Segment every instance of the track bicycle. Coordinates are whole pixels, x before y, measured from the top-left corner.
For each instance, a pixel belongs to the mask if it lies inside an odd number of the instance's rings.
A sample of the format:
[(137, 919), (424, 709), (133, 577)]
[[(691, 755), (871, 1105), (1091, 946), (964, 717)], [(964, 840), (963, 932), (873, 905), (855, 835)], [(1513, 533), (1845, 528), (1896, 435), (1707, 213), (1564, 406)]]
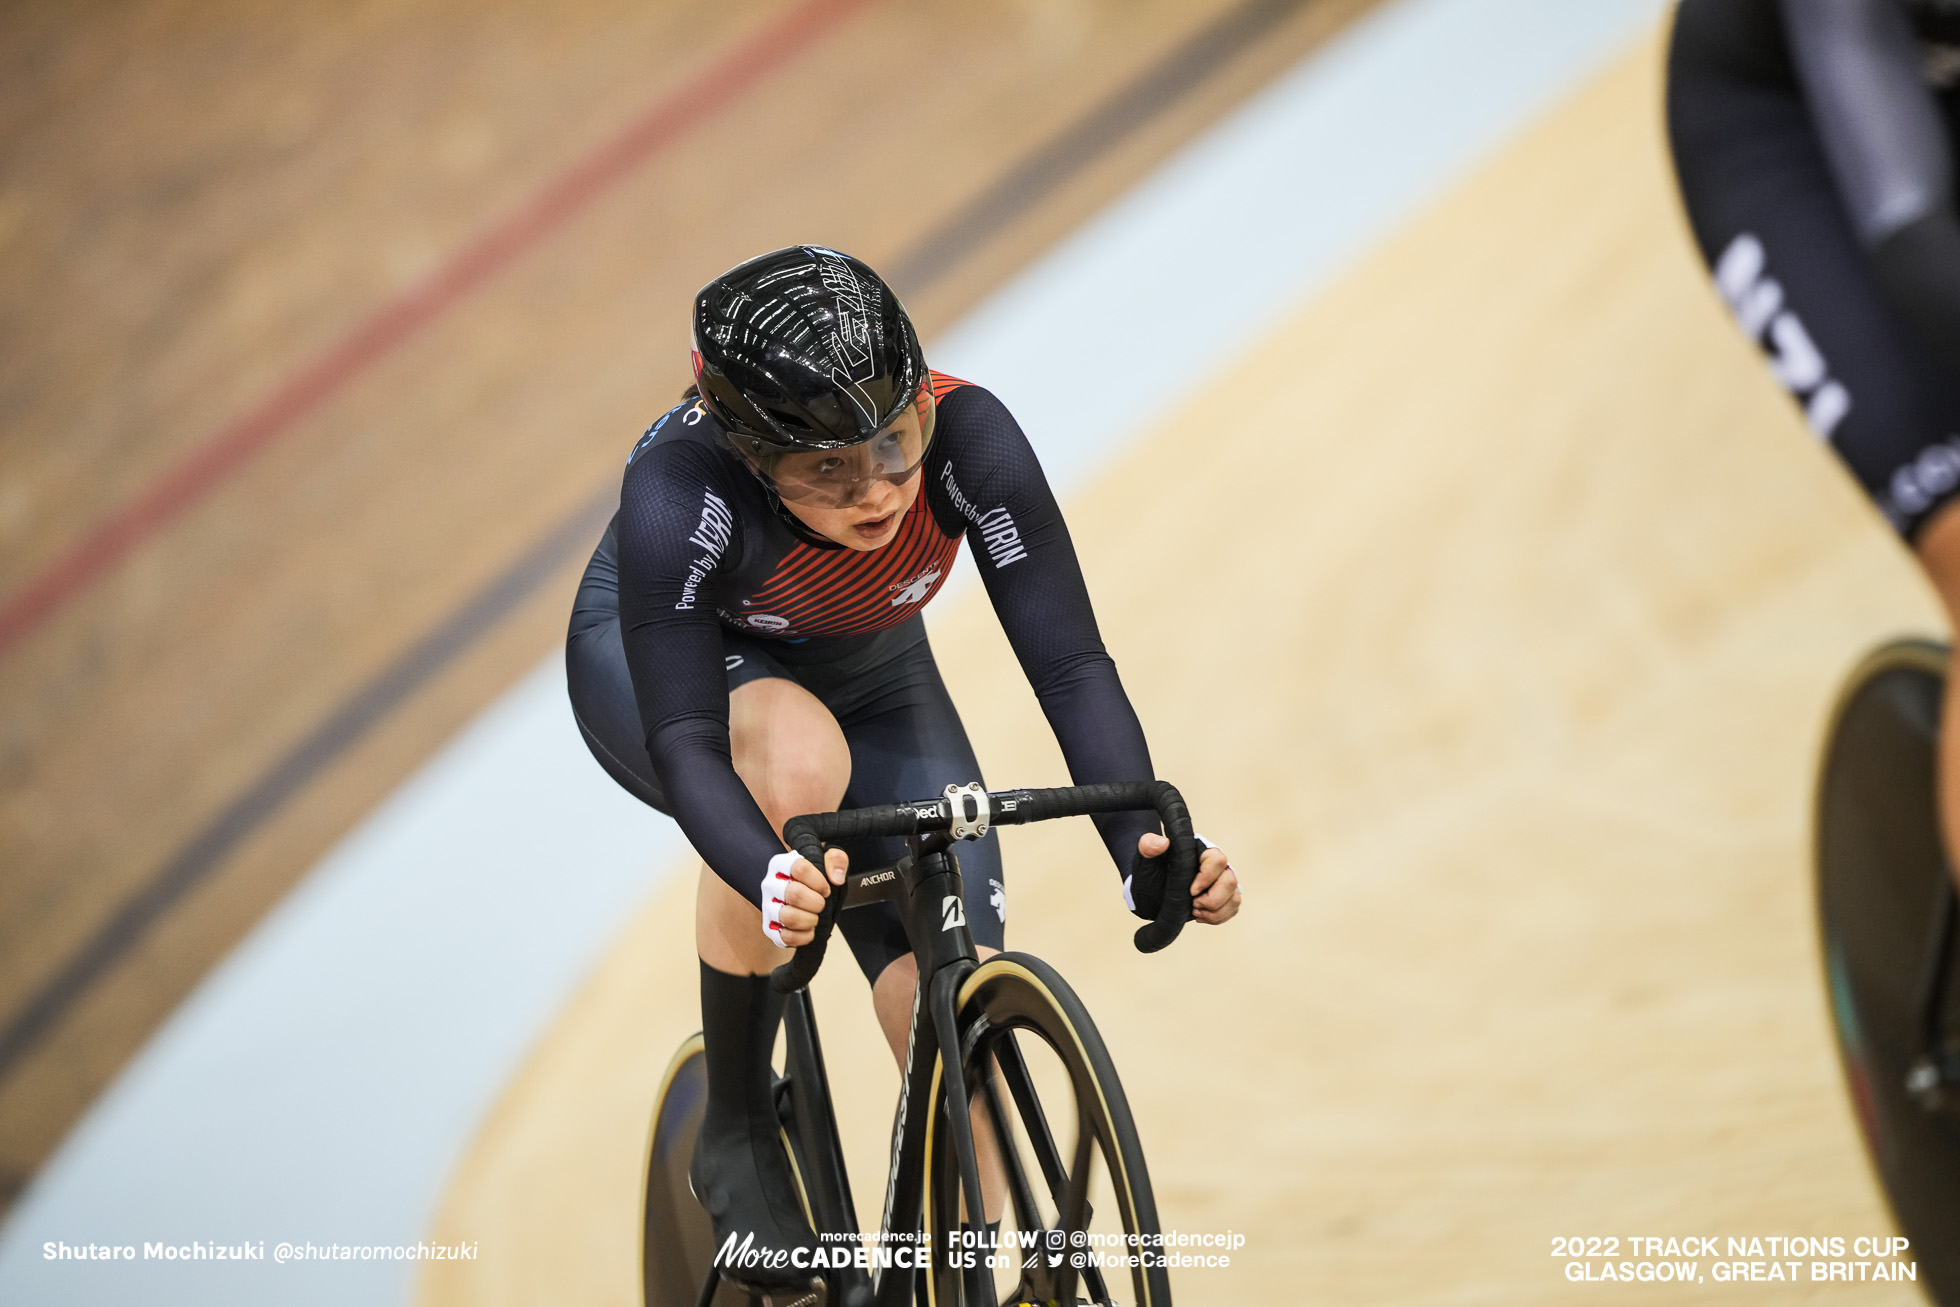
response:
[(1938, 731), (1951, 650), (1928, 640), (1901, 640), (1876, 649), (1852, 671), (1831, 718), (1817, 789), (1815, 858), (1819, 924), (1829, 1001), (1846, 1079), (1864, 1141), (1898, 1223), (1936, 1301), (1960, 1304), (1960, 965), (1955, 883), (1941, 844), (1936, 795)]
[[(812, 941), (773, 975), (775, 987), (791, 995), (784, 1014), (785, 1066), (775, 1088), (778, 1114), (802, 1205), (829, 1261), (820, 1288), (748, 1295), (721, 1276), (708, 1218), (689, 1187), (688, 1166), (705, 1107), (706, 1078), (699, 1034), (684, 1042), (667, 1070), (653, 1113), (646, 1171), (642, 1269), (646, 1307), (815, 1307), (825, 1303), (856, 1307), (992, 1307), (1004, 1303), (1169, 1306), (1154, 1200), (1140, 1140), (1112, 1061), (1085, 1007), (1052, 967), (1031, 955), (1007, 952), (979, 961), (964, 915), (961, 873), (952, 847), (995, 826), (1098, 813), (1155, 809), (1172, 844), (1162, 910), (1136, 931), (1137, 948), (1151, 953), (1172, 943), (1188, 918), (1200, 847), (1181, 797), (1169, 783), (1155, 781), (988, 793), (978, 785), (948, 786), (941, 798), (793, 818), (784, 826), (784, 843), (821, 868), (824, 841), (860, 836), (904, 836), (910, 852), (890, 866), (852, 871), (827, 900)], [(875, 901), (894, 904), (919, 967), (880, 1227), (862, 1246), (808, 983), (817, 972), (839, 913)], [(992, 1139), (1006, 1193), (999, 1222), (988, 1224), (974, 1119)]]

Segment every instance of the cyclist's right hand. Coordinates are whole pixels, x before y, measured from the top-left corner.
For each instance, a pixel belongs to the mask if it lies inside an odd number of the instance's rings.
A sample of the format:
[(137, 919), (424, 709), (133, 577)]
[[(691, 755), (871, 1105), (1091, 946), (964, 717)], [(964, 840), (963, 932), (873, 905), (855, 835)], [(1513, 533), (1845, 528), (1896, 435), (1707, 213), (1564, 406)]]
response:
[(791, 850), (772, 856), (761, 881), (762, 933), (781, 948), (795, 948), (812, 942), (818, 917), (833, 885), (843, 885), (849, 861), (843, 850), (832, 848), (825, 853), (828, 880), (809, 861)]

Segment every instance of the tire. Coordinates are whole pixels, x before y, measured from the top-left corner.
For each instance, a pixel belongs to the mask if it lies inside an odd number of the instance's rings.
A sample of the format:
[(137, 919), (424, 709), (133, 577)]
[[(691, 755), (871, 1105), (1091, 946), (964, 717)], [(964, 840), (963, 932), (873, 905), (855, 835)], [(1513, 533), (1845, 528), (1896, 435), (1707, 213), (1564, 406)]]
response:
[[(1071, 1265), (1073, 1254), (1090, 1251), (1073, 1239), (1078, 1232), (1103, 1238), (1102, 1253), (1128, 1255), (1140, 1249), (1108, 1242), (1112, 1236), (1156, 1236), (1160, 1227), (1141, 1145), (1112, 1060), (1081, 1002), (1052, 968), (1028, 955), (1005, 953), (987, 959), (967, 977), (957, 994), (964, 1082), (971, 1102), (982, 1105), (997, 1137), (1004, 1123), (1012, 1144), (1001, 1150), (1009, 1193), (1002, 1244), (993, 1270), (985, 1268), (989, 1249), (977, 1249), (979, 1266), (965, 1270), (949, 1264), (949, 1233), (959, 1228), (961, 1174), (949, 1118), (944, 1065), (934, 1065), (926, 1140), (926, 1225), (934, 1267), (926, 1282), (930, 1307), (994, 1307), (998, 1302), (1111, 1302), (1111, 1290), (1129, 1282), (1123, 1301), (1141, 1307), (1169, 1307), (1168, 1273), (1159, 1265), (1103, 1272)], [(1060, 1209), (1076, 1184), (1085, 1186), (1084, 1216), (1072, 1219)], [(1044, 1241), (1058, 1231), (1067, 1247), (1054, 1267), (1046, 1242), (1021, 1246), (1028, 1234)]]
[[(1918, 1261), (1927, 1289), (1940, 1303), (1960, 1303), (1960, 1107), (1952, 1093), (1914, 1096), (1907, 1077), (1927, 1049), (1921, 1017), (1933, 932), (1948, 871), (1940, 839), (1935, 792), (1937, 732), (1949, 650), (1926, 641), (1902, 641), (1874, 651), (1849, 677), (1830, 725), (1817, 790), (1816, 886), (1827, 995), (1852, 1105), (1869, 1154), (1898, 1225), (1912, 1245), (1902, 1258)], [(1945, 1029), (1938, 1041), (1949, 1055), (1955, 1050), (1960, 1002), (1960, 968), (1948, 969)]]
[[(644, 1307), (697, 1307), (714, 1255), (712, 1226), (707, 1213), (694, 1196), (687, 1172), (706, 1107), (707, 1087), (702, 1035), (695, 1034), (681, 1044), (666, 1070), (655, 1103), (648, 1142), (643, 1205), (642, 1274)], [(725, 1282), (720, 1282), (712, 1299), (713, 1307), (750, 1307), (750, 1296)], [(792, 1174), (799, 1187), (798, 1199), (809, 1211), (796, 1154), (792, 1149)]]
[[(667, 1068), (654, 1106), (645, 1167), (642, 1256), (644, 1307), (696, 1307), (713, 1255), (712, 1231), (707, 1214), (694, 1197), (686, 1174), (706, 1105), (706, 1077), (701, 1035), (697, 1034), (682, 1043)], [(716, 1305), (735, 1306), (737, 1298), (724, 1290), (717, 1293)]]

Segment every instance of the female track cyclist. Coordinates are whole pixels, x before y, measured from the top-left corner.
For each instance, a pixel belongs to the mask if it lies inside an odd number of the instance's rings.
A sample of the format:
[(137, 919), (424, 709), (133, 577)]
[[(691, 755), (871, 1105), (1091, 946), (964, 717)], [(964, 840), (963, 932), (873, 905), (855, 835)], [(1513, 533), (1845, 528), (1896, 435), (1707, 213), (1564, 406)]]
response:
[[(1916, 556), (1960, 630), (1960, 217), (1956, 217), (1954, 179), (1960, 97), (1960, 0), (1683, 0), (1677, 15), (1668, 69), (1667, 123), (1680, 187), (1698, 244), (1739, 324), (1769, 354), (1773, 372), (1800, 405), (1814, 433), (1832, 446)], [(1947, 694), (1940, 733), (1939, 809), (1950, 865), (1960, 848), (1960, 694)]]
[[(983, 388), (927, 370), (912, 324), (892, 291), (862, 262), (823, 247), (797, 245), (740, 264), (702, 288), (693, 313), (695, 387), (642, 436), (627, 463), (619, 507), (578, 589), (567, 652), (571, 697), (580, 730), (602, 767), (637, 797), (674, 817), (705, 862), (696, 894), (696, 931), (709, 1102), (690, 1171), (694, 1189), (713, 1219), (715, 1244), (753, 1234), (758, 1248), (816, 1246), (794, 1197), (772, 1098), (770, 1058), (784, 1002), (767, 983), (784, 950), (809, 942), (822, 904), (851, 861), (873, 866), (903, 855), (902, 841), (872, 840), (831, 851), (822, 871), (785, 849), (777, 832), (795, 814), (916, 799), (980, 777), (979, 766), (933, 660), (919, 612), (949, 574), (962, 537), (969, 540), (990, 599), (1079, 784), (1153, 778), (1145, 737), (1100, 637), (1067, 530), (1026, 437), (1000, 402)], [(838, 926), (872, 986), (874, 1008), (896, 1056), (903, 1057), (917, 976), (897, 915), (882, 903), (843, 914)], [(1166, 842), (1147, 813), (1097, 818), (1132, 911), (1151, 918), (1160, 904)], [(962, 849), (967, 918), (983, 958), (1002, 948), (1006, 893), (995, 836)], [(1220, 925), (1239, 911), (1241, 890), (1222, 850), (1207, 848), (1193, 884), (1193, 918)], [(809, 1274), (787, 1270), (744, 1272), (770, 1288)]]

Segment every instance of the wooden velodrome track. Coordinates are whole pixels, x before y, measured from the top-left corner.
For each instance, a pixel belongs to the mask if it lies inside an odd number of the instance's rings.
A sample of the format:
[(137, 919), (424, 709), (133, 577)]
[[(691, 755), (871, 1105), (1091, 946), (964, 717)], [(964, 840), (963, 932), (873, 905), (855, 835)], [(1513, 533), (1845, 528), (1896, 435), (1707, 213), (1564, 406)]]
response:
[[(1249, 913), (1228, 932), (1192, 932), (1167, 964), (1134, 956), (1097, 853), (1079, 831), (1013, 837), (1015, 944), (1052, 957), (1085, 995), (1129, 1076), (1168, 1223), (1250, 1236), (1233, 1269), (1179, 1280), (1184, 1301), (1562, 1301), (1575, 1296), (1547, 1254), (1553, 1234), (1875, 1233), (1888, 1229), (1841, 1103), (1811, 950), (1804, 844), (1811, 762), (1834, 681), (1866, 644), (1935, 621), (1910, 568), (1723, 318), (1687, 246), (1659, 153), (1656, 50), (1645, 48), (1291, 320), (1069, 509), (1106, 632), (1160, 759), (1250, 878)], [(621, 443), (680, 381), (676, 304), (709, 272), (752, 250), (814, 233), (889, 267), (916, 258), (928, 330), (1362, 6), (1299, 5), (1057, 186), (1038, 185), (967, 258), (934, 268), (932, 234), (1181, 50), (1234, 5), (863, 5), (822, 37), (873, 68), (936, 64), (934, 78), (849, 81), (791, 57), (285, 428), (273, 446), (26, 629), (0, 657), (0, 999), (18, 1013), (298, 744), (615, 476)], [(9, 144), (0, 236), (7, 285), (0, 593), (20, 593), (105, 517), (404, 287), (701, 64), (741, 47), (792, 5), (468, 12), (433, 3), (317, 15), (131, 8), (109, 17), (19, 6), (3, 16)], [(624, 937), (515, 1083), (458, 1175), (434, 1234), (480, 1241), (486, 1259), (424, 1277), (425, 1302), (632, 1301), (636, 1167), (651, 1084), (694, 1011), (684, 877)], [(541, 580), (231, 843), (67, 997), (0, 1077), (4, 1162), (18, 1182), (163, 1012), (327, 844), (435, 744), (559, 638), (576, 551), (538, 563)], [(1021, 784), (1060, 778), (1059, 761), (983, 605), (973, 595), (934, 626), (954, 693), (1001, 706), (969, 716), (991, 776)], [(861, 1175), (877, 1174), (891, 1079), (848, 966), (821, 982), (831, 1058), (865, 1106), (848, 1138)], [(892, 203), (887, 159), (910, 142), (930, 174), (919, 206)], [(690, 183), (761, 139), (773, 160), (705, 193)], [(795, 162), (874, 123), (882, 134), (817, 177)], [(1170, 485), (1189, 520), (1175, 532), (1135, 510)], [(1908, 1301), (1910, 1292), (1830, 1286), (1832, 1301)], [(1796, 1293), (1707, 1286), (1700, 1295), (1790, 1301)]]
[[(1070, 507), (1105, 633), (1152, 733), (1153, 751), (1247, 876), (1248, 910), (1230, 930), (1189, 932), (1170, 955), (1141, 959), (1086, 830), (1009, 832), (1014, 943), (1055, 960), (1083, 993), (1127, 1075), (1168, 1227), (1245, 1232), (1250, 1242), (1230, 1269), (1180, 1274), (1179, 1302), (1919, 1301), (1895, 1285), (1572, 1285), (1550, 1255), (1553, 1235), (1853, 1234), (1890, 1229), (1858, 1148), (1835, 1068), (1812, 940), (1805, 845), (1813, 761), (1836, 679), (1878, 637), (1936, 623), (1913, 569), (1726, 319), (1689, 247), (1660, 149), (1658, 42), (1650, 42), (1282, 327)], [(670, 1049), (696, 1024), (687, 875), (678, 875), (616, 947), (511, 1088), (456, 1178), (432, 1239), (481, 1241), (481, 1261), (432, 1264), (421, 1284), (424, 1305), (636, 1301), (637, 1199), (647, 1107)], [(955, 696), (991, 707), (968, 715), (991, 777), (1038, 785), (1063, 779), (1060, 758), (978, 593), (934, 626)], [(862, 981), (839, 963), (817, 985), (855, 1173), (876, 1185), (896, 1075), (866, 1016)], [(1150, 512), (1174, 484), (1179, 527)]]
[(444, 0), (276, 8), (137, 1), (110, 9), (19, 3), (0, 19), (0, 678), (0, 1210), (149, 1032), (326, 847), (494, 695), (562, 638), (566, 599), (625, 447), (684, 381), (684, 304), (696, 285), (740, 257), (794, 240), (825, 239), (905, 279), (913, 312), (929, 332), (1367, 6), (1370, 0), (1045, 0), (912, 4), (871, 1), (463, 6)]

